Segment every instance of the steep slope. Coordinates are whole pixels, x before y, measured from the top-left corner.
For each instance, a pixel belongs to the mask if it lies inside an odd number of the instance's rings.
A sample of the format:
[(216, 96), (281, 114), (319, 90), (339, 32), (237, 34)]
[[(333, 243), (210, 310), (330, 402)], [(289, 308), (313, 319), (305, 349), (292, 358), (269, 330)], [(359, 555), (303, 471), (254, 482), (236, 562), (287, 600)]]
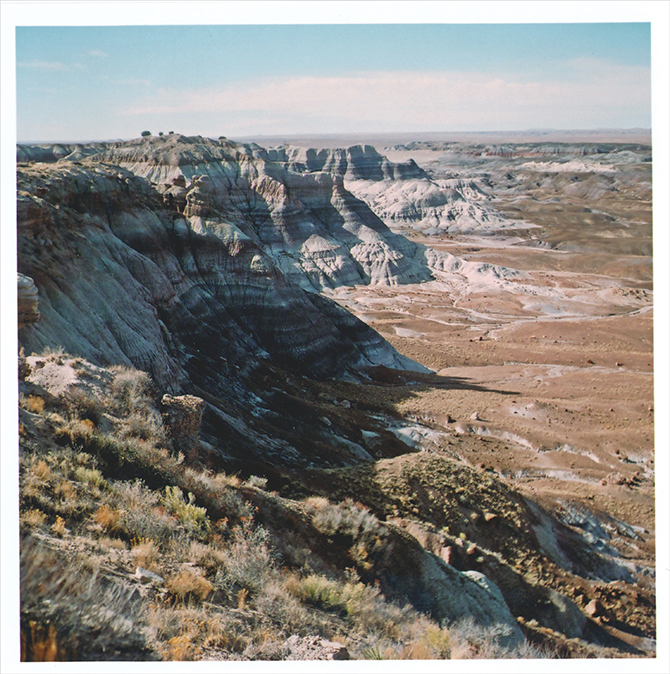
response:
[(330, 300), (305, 291), (288, 282), (261, 248), (233, 225), (200, 220), (194, 225), (145, 181), (119, 168), (95, 163), (88, 166), (65, 163), (22, 167), (19, 171), (18, 198), (18, 266), (21, 273), (34, 280), (40, 296), (40, 322), (21, 328), (21, 341), (28, 353), (56, 345), (99, 364), (131, 364), (150, 373), (160, 387), (168, 392), (201, 390), (211, 397), (206, 420), (216, 440), (216, 454), (251, 455), (264, 463), (299, 464), (307, 454), (338, 463), (370, 457), (357, 441), (342, 439), (334, 455), (330, 441), (319, 450), (315, 438), (338, 435), (323, 423), (313, 431), (314, 413), (309, 408), (286, 419), (281, 398), (272, 385), (279, 377), (286, 389), (285, 376), (273, 372), (272, 367), (315, 379), (363, 376), (367, 368), (381, 366), (425, 370), (394, 351), (378, 334)]
[(371, 146), (354, 146), (344, 149), (310, 149), (288, 146), (280, 146), (269, 151), (268, 156), (274, 160), (283, 162), (288, 171), (301, 174), (325, 171), (342, 179), (347, 190), (366, 203), (390, 227), (397, 229), (407, 228), (419, 230), (426, 234), (465, 232), (493, 232), (501, 229), (518, 227), (519, 223), (511, 220), (490, 206), (490, 199), (481, 181), (461, 178), (435, 178), (430, 176), (412, 160), (396, 163), (379, 153)]

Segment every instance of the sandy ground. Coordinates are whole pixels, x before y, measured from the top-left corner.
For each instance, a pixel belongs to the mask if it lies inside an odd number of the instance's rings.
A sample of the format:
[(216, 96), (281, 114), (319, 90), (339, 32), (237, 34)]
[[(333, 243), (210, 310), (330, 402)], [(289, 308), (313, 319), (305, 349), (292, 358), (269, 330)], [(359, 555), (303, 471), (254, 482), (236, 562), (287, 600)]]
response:
[[(364, 287), (335, 290), (331, 296), (382, 334), (397, 350), (436, 371), (443, 383), (432, 388), (420, 387), (395, 405), (401, 413), (437, 430), (435, 443), (450, 441), (450, 448), (472, 465), (489, 467), (521, 491), (554, 510), (570, 500), (597, 512), (603, 512), (632, 526), (640, 539), (625, 555), (644, 564), (654, 565), (654, 463), (653, 306), (650, 220), (648, 203), (637, 203), (632, 196), (608, 197), (594, 206), (608, 209), (617, 219), (604, 234), (602, 227), (578, 226), (577, 217), (561, 220), (554, 205), (536, 193), (527, 203), (514, 196), (517, 215), (538, 224), (539, 228), (493, 237), (423, 237), (420, 233), (403, 232), (417, 241), (469, 260), (501, 265), (525, 272), (519, 277), (496, 287), (443, 279), (432, 283), (391, 288)], [(637, 224), (636, 237), (626, 236), (633, 220), (621, 218), (626, 206)], [(555, 244), (563, 238), (571, 242), (566, 251)], [(537, 246), (539, 240), (551, 241), (552, 248)], [(576, 198), (564, 204), (568, 213)]]

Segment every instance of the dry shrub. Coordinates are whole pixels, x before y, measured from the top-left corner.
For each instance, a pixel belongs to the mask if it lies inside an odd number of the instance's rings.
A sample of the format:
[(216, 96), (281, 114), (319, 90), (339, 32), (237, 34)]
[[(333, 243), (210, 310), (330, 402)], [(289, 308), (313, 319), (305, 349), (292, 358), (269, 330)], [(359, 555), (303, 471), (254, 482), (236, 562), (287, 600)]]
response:
[(196, 506), (194, 493), (188, 492), (188, 503), (184, 498), (183, 491), (177, 486), (165, 486), (164, 504), (175, 514), (184, 525), (189, 533), (196, 536), (202, 535), (208, 531), (210, 526), (206, 508)]
[(78, 466), (75, 470), (74, 475), (77, 480), (90, 486), (100, 488), (106, 485), (106, 481), (99, 470), (92, 468), (87, 468), (83, 466)]
[(94, 520), (105, 529), (110, 532), (115, 532), (120, 530), (119, 524), (121, 516), (120, 512), (106, 504), (102, 504), (98, 509), (93, 516)]
[(71, 387), (61, 398), (65, 408), (68, 417), (72, 420), (86, 420), (90, 422), (95, 426), (99, 425), (106, 411), (105, 401), (95, 394), (95, 393), (78, 388)]
[(73, 447), (81, 449), (84, 448), (89, 448), (94, 440), (94, 433), (95, 427), (93, 422), (88, 419), (80, 419), (76, 418), (67, 420), (58, 426), (54, 431), (54, 439), (60, 444), (65, 444), (70, 443)]
[(51, 528), (54, 534), (60, 537), (64, 537), (69, 531), (65, 526), (65, 522), (63, 518), (59, 516), (57, 516), (55, 521)]
[(242, 587), (255, 593), (260, 591), (267, 583), (274, 579), (277, 572), (276, 567), (269, 545), (269, 533), (264, 528), (259, 526), (254, 529), (247, 525), (235, 527), (232, 531), (232, 538), (223, 567), (216, 573), (216, 584), (228, 593), (235, 592)]
[(282, 629), (289, 633), (300, 633), (308, 626), (312, 626), (319, 632), (324, 633), (327, 629), (326, 624), (327, 620), (322, 618), (319, 614), (306, 608), (287, 587), (287, 580), (272, 581), (265, 585), (262, 592), (255, 597), (255, 605), (257, 610), (275, 623), (282, 626)]
[(198, 606), (164, 605), (153, 606), (150, 615), (150, 627), (153, 640), (164, 659), (200, 659), (203, 655), (203, 651), (212, 649), (242, 652), (247, 646), (247, 640), (239, 635), (250, 630), (236, 615), (215, 609), (206, 610)]
[(43, 512), (38, 509), (33, 509), (21, 514), (21, 522), (32, 528), (36, 528), (42, 526), (46, 522), (47, 516)]
[(206, 578), (183, 569), (183, 571), (169, 579), (166, 584), (167, 588), (172, 594), (185, 601), (190, 598), (197, 598), (201, 601), (205, 599), (213, 589), (213, 585)]
[(43, 412), (45, 405), (45, 401), (43, 397), (31, 394), (30, 394), (24, 399), (22, 399), (22, 406), (28, 411), (32, 413), (39, 414)]
[[(30, 623), (34, 622), (40, 629), (52, 624), (56, 634), (56, 645), (61, 653), (65, 648), (70, 655), (76, 650), (79, 656), (91, 660), (114, 659), (146, 659), (149, 655), (144, 641), (142, 620), (138, 598), (133, 596), (133, 590), (116, 583), (113, 579), (103, 577), (80, 557), (73, 556), (66, 550), (53, 550), (31, 536), (22, 540), (20, 587), (22, 636), (25, 640), (27, 660), (35, 655), (29, 641), (32, 637)], [(41, 637), (43, 641), (48, 641), (48, 627), (45, 638)]]
[(209, 571), (214, 571), (225, 564), (227, 556), (225, 552), (210, 545), (204, 544), (198, 541), (192, 541), (189, 548), (188, 557), (191, 562)]
[(46, 461), (42, 459), (35, 464), (31, 467), (31, 471), (35, 476), (44, 481), (52, 480), (53, 474), (51, 470)]
[(247, 597), (248, 599), (249, 591), (245, 588), (243, 588), (238, 591), (236, 599), (238, 609), (241, 610), (245, 608)]
[(265, 491), (268, 482), (267, 478), (254, 475), (251, 475), (248, 479), (246, 483), (249, 486), (257, 488)]
[(316, 497), (307, 499), (306, 504), (312, 512), (312, 523), (320, 532), (329, 536), (336, 534), (348, 535), (354, 538), (369, 533), (379, 534), (384, 530), (375, 515), (370, 512), (366, 507), (355, 503), (350, 498), (339, 504), (332, 504), (326, 499)]
[(120, 550), (127, 550), (127, 544), (122, 540), (117, 538), (103, 537), (98, 540), (99, 545), (105, 548), (115, 549)]
[(151, 571), (157, 572), (157, 568), (151, 568), (155, 560), (158, 551), (156, 545), (152, 540), (147, 539), (135, 540), (131, 549), (131, 553), (136, 564)]
[(200, 654), (201, 650), (193, 644), (189, 638), (185, 636), (179, 636), (171, 638), (166, 647), (163, 648), (163, 659), (171, 661), (192, 661), (198, 659)]
[(165, 444), (165, 434), (160, 415), (156, 410), (151, 409), (141, 412), (135, 412), (125, 418), (121, 427), (120, 432), (121, 437), (134, 437), (143, 440), (152, 440), (157, 443)]
[(54, 488), (54, 494), (59, 497), (70, 506), (76, 506), (77, 490), (71, 481), (67, 480), (61, 480)]
[(152, 389), (152, 382), (150, 377), (146, 372), (123, 366), (114, 366), (108, 369), (115, 375), (109, 386), (110, 399), (109, 403), (116, 414), (127, 415), (150, 411), (152, 407), (151, 395)]
[(504, 644), (511, 632), (509, 626), (503, 625), (483, 626), (476, 624), (472, 618), (465, 618), (450, 626), (449, 631), (452, 644), (451, 655), (453, 659), (530, 659), (546, 658), (547, 654), (524, 641), (519, 645), (511, 647)]
[(21, 662), (59, 662), (73, 660), (77, 650), (70, 644), (64, 644), (58, 638), (57, 631), (54, 625), (48, 625), (38, 624), (35, 620), (30, 620), (27, 625), (21, 627)]

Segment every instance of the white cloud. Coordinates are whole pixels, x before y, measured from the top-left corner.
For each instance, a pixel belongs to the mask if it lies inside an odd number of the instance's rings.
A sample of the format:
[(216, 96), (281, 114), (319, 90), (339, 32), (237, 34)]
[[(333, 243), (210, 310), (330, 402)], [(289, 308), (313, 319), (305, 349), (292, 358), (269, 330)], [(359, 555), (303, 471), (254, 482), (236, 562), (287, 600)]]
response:
[(37, 69), (57, 71), (68, 70), (67, 66), (60, 62), (50, 62), (34, 59), (36, 60), (17, 62), (17, 67)]
[(141, 104), (127, 108), (125, 113), (131, 115), (216, 114), (237, 118), (242, 114), (263, 117), (266, 127), (281, 122), (284, 130), (289, 123), (298, 132), (324, 128), (325, 119), (332, 130), (364, 130), (507, 129), (537, 127), (571, 128), (590, 126), (620, 126), (647, 125), (650, 106), (650, 76), (648, 68), (617, 65), (602, 61), (581, 59), (563, 62), (550, 79), (528, 79), (500, 73), (430, 72), (370, 72), (334, 77), (309, 76), (265, 79), (197, 90), (160, 89)]
[(89, 51), (89, 55), (91, 56), (103, 58), (107, 58), (108, 54), (101, 50), (97, 49)]

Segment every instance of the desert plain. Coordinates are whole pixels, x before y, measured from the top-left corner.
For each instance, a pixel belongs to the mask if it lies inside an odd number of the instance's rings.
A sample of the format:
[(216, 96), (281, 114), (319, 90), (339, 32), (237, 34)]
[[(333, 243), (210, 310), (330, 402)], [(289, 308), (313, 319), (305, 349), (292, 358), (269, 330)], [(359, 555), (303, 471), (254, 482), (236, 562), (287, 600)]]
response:
[(400, 352), (436, 372), (435, 383), (407, 384), (406, 397), (393, 401), (399, 412), (420, 422), (422, 441), (447, 449), (474, 466), (491, 471), (523, 493), (576, 523), (589, 512), (634, 534), (634, 540), (614, 536), (626, 557), (645, 566), (654, 565), (654, 399), (651, 162), (640, 145), (626, 158), (632, 163), (613, 166), (580, 162), (580, 152), (628, 151), (622, 145), (580, 149), (581, 138), (560, 138), (555, 155), (541, 156), (532, 145), (510, 144), (504, 157), (484, 147), (425, 141), (377, 148), (396, 163), (413, 159), (434, 179), (483, 179), (488, 186), (486, 205), (509, 219), (501, 229), (454, 231), (387, 224), (412, 240), (471, 262), (494, 264), (521, 272), (504, 283), (497, 280), (455, 283), (453, 275), (428, 283), (388, 287), (372, 286), (336, 289), (330, 295), (384, 336)]

